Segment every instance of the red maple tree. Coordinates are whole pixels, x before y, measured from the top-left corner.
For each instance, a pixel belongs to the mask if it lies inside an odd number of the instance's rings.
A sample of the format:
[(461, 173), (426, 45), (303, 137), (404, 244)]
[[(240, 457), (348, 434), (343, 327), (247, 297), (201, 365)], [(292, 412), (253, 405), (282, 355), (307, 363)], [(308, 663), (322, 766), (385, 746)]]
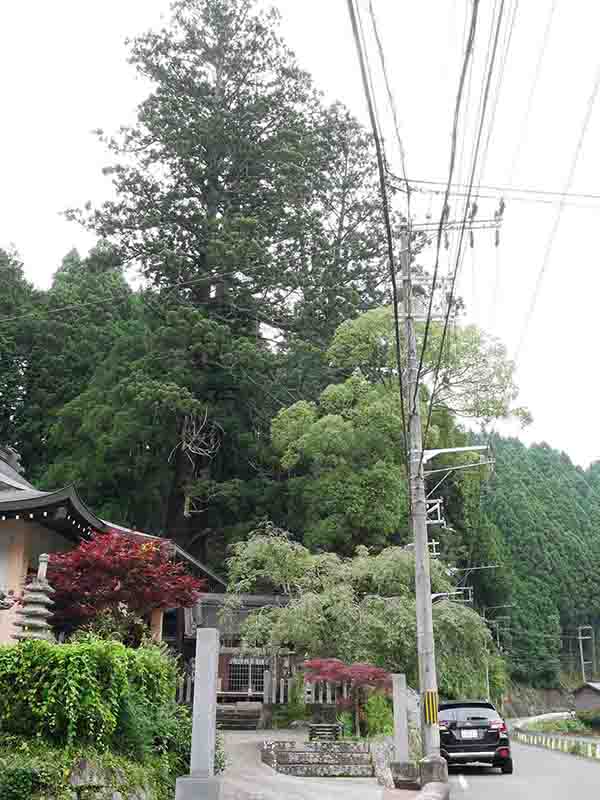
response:
[(173, 562), (168, 542), (138, 540), (133, 537), (117, 533), (95, 533), (89, 541), (82, 541), (74, 550), (61, 554), (54, 554), (49, 557), (48, 580), (55, 591), (54, 624), (70, 628), (76, 628), (91, 621), (99, 612), (124, 608), (143, 617), (156, 608), (190, 607), (194, 605), (205, 586), (203, 581), (188, 574), (183, 564)]
[(332, 658), (306, 660), (303, 665), (305, 680), (310, 683), (320, 682), (341, 683), (346, 683), (350, 686), (354, 717), (355, 732), (358, 736), (360, 732), (360, 713), (361, 701), (365, 688), (388, 688), (391, 681), (391, 676), (385, 669), (366, 663), (356, 663), (349, 665), (338, 659)]

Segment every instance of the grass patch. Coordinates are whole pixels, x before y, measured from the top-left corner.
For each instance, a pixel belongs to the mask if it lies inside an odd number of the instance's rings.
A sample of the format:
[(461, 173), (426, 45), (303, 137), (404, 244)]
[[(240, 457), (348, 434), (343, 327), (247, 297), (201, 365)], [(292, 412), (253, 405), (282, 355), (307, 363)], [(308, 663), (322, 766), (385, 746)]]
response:
[(579, 735), (588, 736), (597, 734), (589, 724), (577, 718), (567, 718), (565, 719), (542, 720), (529, 724), (528, 729), (540, 733), (570, 735)]

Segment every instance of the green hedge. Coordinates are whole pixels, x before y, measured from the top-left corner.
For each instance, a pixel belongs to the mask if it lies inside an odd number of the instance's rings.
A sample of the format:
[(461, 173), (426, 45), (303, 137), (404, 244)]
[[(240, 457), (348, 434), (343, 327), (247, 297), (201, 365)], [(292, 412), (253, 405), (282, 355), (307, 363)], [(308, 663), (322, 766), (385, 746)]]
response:
[(176, 662), (157, 647), (127, 648), (121, 643), (91, 639), (82, 643), (61, 645), (32, 641), (16, 645), (0, 646), (0, 729), (2, 733), (40, 737), (64, 745), (93, 743), (99, 749), (107, 748), (129, 727), (143, 721), (146, 710), (168, 707), (173, 704), (177, 674)]
[[(118, 642), (100, 640), (90, 635), (75, 643), (60, 645), (43, 642), (30, 642), (0, 647), (0, 800), (42, 800), (50, 796), (57, 800), (71, 800), (70, 777), (72, 771), (82, 759), (113, 775), (117, 784), (113, 788), (125, 796), (124, 788), (147, 785), (154, 800), (169, 800), (173, 797), (176, 777), (189, 772), (192, 722), (189, 708), (175, 704), (177, 663), (164, 649), (151, 643), (134, 650)], [(217, 736), (214, 771), (220, 772), (226, 767), (222, 736)]]

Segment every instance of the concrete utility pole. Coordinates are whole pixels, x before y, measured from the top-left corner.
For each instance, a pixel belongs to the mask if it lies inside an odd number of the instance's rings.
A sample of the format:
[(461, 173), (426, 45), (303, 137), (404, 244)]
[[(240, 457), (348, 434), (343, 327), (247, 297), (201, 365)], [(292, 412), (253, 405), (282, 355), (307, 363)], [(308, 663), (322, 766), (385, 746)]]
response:
[(584, 632), (594, 631), (591, 626), (580, 626), (578, 629), (578, 636), (580, 655), (582, 678), (583, 683), (587, 682), (586, 672), (586, 668), (588, 665), (593, 667), (593, 661), (585, 661), (583, 641), (593, 641), (593, 637), (590, 635), (584, 636)]
[(408, 233), (404, 230), (401, 235), (401, 255), (403, 298), (408, 363), (406, 372), (405, 393), (408, 418), (409, 480), (411, 504), (411, 522), (415, 548), (415, 571), (418, 661), (421, 702), (421, 718), (424, 756), (440, 755), (440, 739), (438, 721), (438, 695), (433, 628), (429, 546), (428, 541), (422, 433), (419, 400), (417, 347), (412, 306), (412, 288)]

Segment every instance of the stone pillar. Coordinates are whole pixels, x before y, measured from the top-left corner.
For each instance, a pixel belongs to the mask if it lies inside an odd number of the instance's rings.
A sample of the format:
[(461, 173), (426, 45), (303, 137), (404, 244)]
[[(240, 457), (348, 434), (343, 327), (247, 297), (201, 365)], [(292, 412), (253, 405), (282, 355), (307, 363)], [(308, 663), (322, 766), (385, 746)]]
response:
[(217, 629), (198, 628), (196, 636), (195, 683), (194, 689), (193, 722), (190, 775), (176, 780), (176, 800), (218, 800), (221, 794), (221, 783), (219, 778), (214, 775), (218, 665), (219, 653), (219, 633)]
[(394, 733), (394, 761), (403, 763), (409, 761), (408, 717), (407, 710), (406, 676), (403, 674), (392, 674), (393, 690)]
[(408, 728), (408, 698), (405, 674), (392, 674), (393, 694), (394, 732), (394, 756), (390, 766), (395, 789), (418, 789), (420, 785), (419, 780), (419, 770), (416, 762), (410, 762)]
[(271, 670), (264, 670), (263, 700), (264, 704), (271, 704)]
[(47, 620), (53, 615), (50, 607), (54, 604), (50, 596), (55, 592), (49, 585), (46, 577), (48, 562), (48, 554), (42, 554), (39, 558), (39, 565), (37, 577), (25, 587), (21, 609), (17, 614), (15, 626), (18, 630), (13, 637), (19, 640), (33, 639), (55, 642), (55, 637)]
[(150, 625), (152, 638), (158, 642), (162, 642), (163, 636), (163, 626), (164, 610), (159, 608), (157, 609), (153, 609), (151, 613)]

